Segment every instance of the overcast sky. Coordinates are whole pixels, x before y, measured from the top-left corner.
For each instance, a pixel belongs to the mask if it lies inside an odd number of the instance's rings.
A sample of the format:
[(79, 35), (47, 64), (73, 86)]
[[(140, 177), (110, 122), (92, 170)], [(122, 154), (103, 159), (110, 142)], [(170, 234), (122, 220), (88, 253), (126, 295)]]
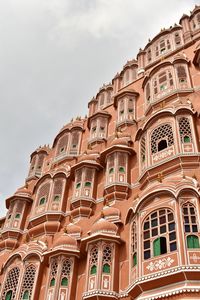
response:
[(183, 13), (189, 13), (199, 1), (184, 0), (67, 0), (0, 0), (0, 135), (1, 139), (0, 156), (0, 216), (5, 215), (4, 200), (14, 193), (18, 187), (23, 185), (29, 166), (29, 156), (39, 145), (52, 144), (53, 139), (63, 125), (67, 123), (73, 117), (80, 115), (84, 116), (87, 112), (87, 103), (104, 83), (110, 82), (117, 72), (121, 70), (126, 61), (136, 57), (139, 49), (144, 47), (149, 38), (153, 38), (163, 27), (167, 28), (179, 20)]

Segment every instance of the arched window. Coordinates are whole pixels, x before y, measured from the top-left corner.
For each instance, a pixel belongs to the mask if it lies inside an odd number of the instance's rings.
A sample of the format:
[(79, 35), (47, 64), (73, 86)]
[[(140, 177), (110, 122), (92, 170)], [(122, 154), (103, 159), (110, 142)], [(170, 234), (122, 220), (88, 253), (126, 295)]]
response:
[(136, 266), (137, 264), (137, 235), (136, 226), (136, 222), (133, 222), (131, 236), (132, 240), (131, 241), (132, 250), (131, 248), (132, 252), (132, 267)]
[(174, 141), (172, 127), (170, 124), (164, 124), (154, 129), (151, 135), (151, 153), (154, 154), (164, 149), (169, 147), (174, 144)]
[(22, 299), (25, 300), (29, 300), (30, 299), (29, 295), (29, 291), (27, 290), (25, 291), (24, 291)]
[(45, 154), (44, 153), (40, 153), (39, 152), (38, 157), (36, 168), (36, 172), (42, 173), (41, 172), (42, 169), (45, 156)]
[(147, 52), (147, 57), (148, 63), (150, 63), (152, 59), (151, 49), (149, 48)]
[(63, 188), (63, 179), (55, 179), (54, 182), (53, 190), (52, 199), (53, 202), (59, 202), (61, 199)]
[(94, 275), (97, 274), (98, 257), (98, 249), (96, 246), (92, 248), (90, 254), (90, 275)]
[(56, 152), (56, 156), (63, 155), (67, 152), (68, 143), (69, 137), (69, 133), (66, 133), (59, 139)]
[(186, 117), (182, 117), (178, 120), (179, 126), (179, 132), (181, 140), (181, 141), (183, 144), (186, 143), (191, 143), (192, 141), (192, 135), (191, 131), (190, 122), (188, 118)]
[(26, 268), (22, 284), (21, 295), (20, 299), (31, 299), (31, 297), (33, 292), (34, 280), (35, 282), (36, 267), (32, 265), (31, 265)]
[(111, 268), (112, 254), (112, 250), (110, 246), (109, 245), (105, 245), (107, 246), (104, 246), (103, 251), (102, 269), (102, 272), (108, 274), (112, 273), (111, 272)]
[(6, 295), (5, 300), (11, 300), (12, 298), (12, 291), (11, 290), (7, 292)]
[(115, 168), (114, 170), (115, 162), (115, 157), (113, 152), (108, 158), (108, 163), (107, 161), (108, 167), (108, 175), (109, 173), (108, 178), (109, 176), (108, 181), (110, 183), (114, 181), (114, 176)]
[(2, 294), (2, 300), (13, 300), (15, 298), (16, 294), (16, 292), (18, 284), (20, 271), (18, 267), (14, 267), (16, 268), (11, 269), (8, 274), (6, 279)]
[(124, 184), (127, 180), (127, 164), (128, 158), (127, 153), (121, 152), (117, 152), (110, 154), (107, 159), (107, 169), (106, 184), (109, 184), (113, 182), (124, 182)]
[(177, 74), (179, 82), (179, 83), (183, 83), (187, 82), (187, 75), (185, 66), (181, 65), (177, 66)]
[(199, 248), (199, 240), (198, 236), (194, 235), (195, 232), (197, 234), (199, 230), (198, 225), (197, 217), (196, 213), (196, 209), (194, 205), (192, 203), (188, 202), (182, 206), (182, 212), (184, 223), (184, 230), (185, 234), (187, 237), (187, 247), (190, 248)]
[(178, 33), (177, 31), (174, 35), (174, 39), (176, 47), (178, 47), (181, 43), (181, 39), (179, 31)]
[(60, 283), (61, 287), (67, 287), (69, 283), (71, 273), (72, 263), (70, 259), (67, 259), (63, 262), (61, 274), (61, 279)]
[(150, 92), (150, 86), (149, 81), (146, 86), (146, 100), (148, 105), (150, 102), (151, 97)]
[(176, 240), (176, 236), (175, 223), (174, 216), (171, 210), (163, 208), (153, 212), (145, 219), (143, 227), (143, 241), (144, 259), (148, 259), (155, 256), (174, 251), (177, 249)]
[(55, 278), (52, 278), (50, 282), (50, 287), (56, 286), (55, 285)]
[(45, 183), (39, 188), (38, 197), (37, 196), (38, 200), (38, 205), (44, 205), (48, 200), (50, 189), (50, 183), (48, 182), (46, 183)]
[(78, 150), (80, 135), (80, 133), (77, 129), (75, 132), (74, 130), (71, 134), (71, 141), (70, 150), (69, 154), (72, 155), (76, 155), (78, 154)]
[(29, 176), (34, 175), (34, 170), (36, 166), (36, 161), (37, 155), (36, 154), (32, 157), (31, 162), (29, 173)]
[(104, 105), (104, 93), (102, 93), (99, 98), (100, 98), (99, 101), (99, 105), (100, 109), (102, 109)]
[(56, 279), (55, 281), (55, 279), (57, 275), (58, 265), (57, 259), (53, 259), (51, 262), (50, 271), (49, 286), (51, 287), (55, 286)]
[(97, 119), (93, 119), (95, 120), (92, 120), (91, 125), (91, 138), (95, 138), (97, 135)]
[(142, 169), (145, 167), (146, 163), (146, 137), (144, 134), (141, 139), (140, 148), (140, 153), (141, 165)]

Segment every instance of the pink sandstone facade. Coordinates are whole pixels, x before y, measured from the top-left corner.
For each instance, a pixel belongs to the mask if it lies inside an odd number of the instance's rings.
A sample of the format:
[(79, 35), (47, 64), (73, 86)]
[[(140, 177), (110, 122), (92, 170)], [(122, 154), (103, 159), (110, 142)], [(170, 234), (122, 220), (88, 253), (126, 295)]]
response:
[(0, 252), (0, 300), (24, 299), (47, 300), (75, 300), (136, 299), (140, 300), (167, 299), (200, 299), (200, 164), (200, 6), (196, 6), (189, 16), (183, 14), (179, 25), (175, 24), (168, 29), (164, 29), (148, 43), (144, 49), (140, 49), (136, 60), (128, 61), (121, 72), (114, 77), (111, 83), (102, 87), (94, 98), (88, 104), (89, 110), (88, 117), (84, 118), (79, 117), (63, 127), (54, 139), (52, 147), (41, 147), (31, 154), (30, 167), (25, 186), (21, 187), (6, 201), (7, 213), (6, 217), (1, 219)]

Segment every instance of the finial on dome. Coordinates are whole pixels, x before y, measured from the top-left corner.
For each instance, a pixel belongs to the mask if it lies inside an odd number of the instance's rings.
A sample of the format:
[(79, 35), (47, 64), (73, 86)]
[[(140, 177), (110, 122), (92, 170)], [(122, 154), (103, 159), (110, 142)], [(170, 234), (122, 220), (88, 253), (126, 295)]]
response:
[(104, 213), (102, 209), (101, 214), (101, 218), (104, 218)]
[(162, 173), (159, 173), (157, 176), (157, 180), (161, 183), (164, 178)]
[(197, 178), (195, 174), (191, 177), (196, 180), (197, 180)]

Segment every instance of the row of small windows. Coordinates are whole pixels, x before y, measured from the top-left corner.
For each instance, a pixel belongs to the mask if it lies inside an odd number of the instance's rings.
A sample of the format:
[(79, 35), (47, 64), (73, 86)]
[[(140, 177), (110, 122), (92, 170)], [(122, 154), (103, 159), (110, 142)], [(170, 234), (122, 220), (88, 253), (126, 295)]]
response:
[[(20, 270), (17, 266), (9, 271), (5, 282), (1, 297), (2, 300), (10, 300), (15, 299), (16, 293), (19, 288), (18, 285), (20, 274)], [(32, 295), (35, 278), (36, 272), (36, 267), (32, 265), (29, 265), (25, 270), (24, 275), (22, 281), (19, 299), (26, 300), (30, 300)]]
[[(177, 234), (176, 223), (174, 217), (174, 213), (170, 209), (162, 208), (158, 210), (153, 212), (144, 220), (142, 237), (143, 243), (143, 259), (146, 260), (163, 254), (172, 252), (177, 250)], [(199, 237), (198, 238), (199, 229), (197, 224), (197, 220), (196, 209), (194, 205), (189, 202), (182, 205), (182, 216), (184, 229), (184, 233), (186, 238), (186, 245), (188, 249), (195, 249), (200, 248)], [(132, 249), (132, 268), (137, 264), (137, 235), (136, 222), (133, 222), (132, 229), (131, 241)]]
[(66, 259), (62, 258), (62, 260), (58, 260), (58, 258), (54, 258), (56, 259), (52, 259), (50, 266), (49, 277), (49, 281), (47, 295), (47, 299), (52, 298), (52, 300), (55, 296), (57, 291), (60, 295), (60, 291), (62, 290), (63, 296), (67, 294), (67, 288), (69, 287), (71, 278), (72, 268), (73, 263), (71, 259), (69, 258)]
[[(107, 246), (104, 247), (103, 251), (102, 268), (102, 272), (108, 274), (110, 274), (111, 270), (112, 252), (112, 251), (111, 247), (107, 245)], [(94, 246), (90, 253), (90, 275), (95, 275), (97, 274), (98, 262), (98, 247)]]
[(57, 146), (56, 153), (56, 157), (58, 156), (67, 155), (71, 156), (79, 154), (78, 153), (79, 146), (80, 140), (81, 132), (77, 130), (76, 131), (72, 131), (71, 133), (68, 132), (63, 135), (59, 140)]
[[(153, 129), (150, 133), (150, 149), (151, 159), (153, 160), (156, 154), (162, 151), (171, 147), (175, 145), (175, 133), (172, 126), (172, 123), (165, 123)], [(183, 152), (194, 152), (195, 145), (192, 133), (192, 127), (191, 118), (183, 116), (178, 118), (178, 127), (179, 135), (181, 150), (179, 153)], [(148, 135), (146, 133), (141, 137), (140, 144), (140, 149), (141, 165), (143, 170), (147, 165), (146, 159), (147, 157), (147, 149), (146, 145), (147, 143), (146, 139)], [(172, 148), (173, 155), (175, 154), (175, 150), (176, 149)], [(175, 127), (177, 126), (175, 122)]]
[(148, 104), (154, 101), (158, 100), (162, 97), (163, 97), (177, 89), (180, 90), (184, 89), (191, 88), (187, 65), (183, 64), (182, 65), (178, 64), (180, 65), (171, 66), (163, 68), (160, 72), (150, 78), (146, 85), (145, 95), (146, 97), (146, 103)]
[(146, 55), (147, 59), (147, 63), (150, 63), (158, 57), (170, 51), (175, 49), (183, 44), (183, 41), (181, 31), (177, 31), (172, 35), (168, 35), (161, 39), (152, 46), (147, 49)]

